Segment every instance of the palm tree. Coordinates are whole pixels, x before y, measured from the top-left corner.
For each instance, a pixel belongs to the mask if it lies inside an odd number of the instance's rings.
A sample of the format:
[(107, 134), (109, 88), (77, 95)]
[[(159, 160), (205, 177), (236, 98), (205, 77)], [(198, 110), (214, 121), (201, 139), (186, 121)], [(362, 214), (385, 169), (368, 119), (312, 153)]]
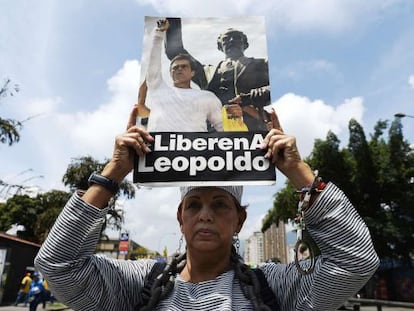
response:
[[(0, 143), (7, 143), (10, 147), (14, 143), (18, 142), (20, 138), (19, 132), (22, 127), (22, 121), (18, 121), (13, 119), (9, 119), (0, 117)], [(14, 96), (15, 93), (19, 92), (19, 88), (17, 84), (11, 85), (11, 79), (6, 79), (3, 84), (3, 85), (0, 89), (0, 99), (9, 96)]]

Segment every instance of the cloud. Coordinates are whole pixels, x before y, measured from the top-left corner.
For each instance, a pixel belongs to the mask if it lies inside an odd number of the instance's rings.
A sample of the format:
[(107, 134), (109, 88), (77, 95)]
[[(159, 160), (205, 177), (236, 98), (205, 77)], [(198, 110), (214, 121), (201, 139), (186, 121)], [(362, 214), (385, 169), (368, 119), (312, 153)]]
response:
[(24, 169), (31, 163), (36, 163), (36, 174), (45, 175), (44, 181), (38, 181), (42, 189), (62, 189), (61, 179), (72, 158), (89, 155), (99, 160), (110, 157), (112, 153), (112, 144), (116, 135), (124, 131), (130, 110), (136, 101), (139, 77), (140, 65), (137, 60), (125, 61), (123, 66), (113, 77), (108, 80), (108, 88), (111, 93), (110, 99), (92, 111), (74, 111), (70, 113), (64, 113), (60, 111), (64, 103), (64, 99), (60, 97), (48, 98), (39, 98), (27, 100), (27, 104), (13, 107), (17, 119), (21, 119), (36, 116), (24, 124), (21, 141), (12, 148), (2, 149), (2, 155), (12, 165), (2, 168), (2, 176), (11, 176)]
[(282, 126), (285, 132), (296, 136), (299, 149), (303, 157), (308, 156), (312, 150), (315, 138), (324, 139), (329, 130), (333, 131), (344, 143), (347, 133), (347, 127), (350, 119), (353, 118), (362, 123), (362, 117), (364, 109), (363, 104), (363, 98), (357, 97), (346, 99), (336, 107), (328, 104), (321, 100), (312, 100), (306, 97), (297, 95), (292, 93), (287, 93), (272, 104), (278, 115)]
[(273, 29), (276, 27), (284, 30), (293, 32), (304, 31), (306, 32), (315, 30), (327, 33), (334, 33), (346, 31), (356, 27), (361, 27), (362, 24), (372, 21), (381, 16), (382, 12), (389, 9), (390, 7), (400, 5), (405, 0), (380, 0), (373, 2), (354, 0), (347, 1), (337, 0), (326, 1), (322, 0), (308, 0), (304, 1), (296, 0), (271, 0), (261, 1), (259, 5), (257, 1), (249, 0), (211, 0), (207, 2), (197, 2), (189, 0), (178, 0), (174, 1), (156, 0), (136, 0), (139, 4), (152, 6), (160, 15), (193, 17), (196, 16), (204, 17), (219, 16), (248, 16), (257, 15), (268, 16), (267, 20)]
[[(307, 157), (313, 149), (315, 139), (325, 139), (328, 131), (334, 132), (343, 143), (347, 143), (348, 127), (349, 120), (353, 118), (361, 123), (364, 110), (363, 102), (363, 98), (357, 97), (346, 99), (337, 106), (330, 105), (322, 100), (313, 100), (306, 97), (291, 93), (286, 93), (270, 105), (275, 108), (284, 132), (295, 136), (300, 153), (302, 157)], [(245, 239), (249, 237), (254, 231), (259, 231), (262, 225), (262, 220), (267, 211), (272, 208), (273, 196), (277, 191), (283, 187), (286, 178), (277, 173), (277, 180), (276, 185), (269, 187), (255, 187), (252, 189), (247, 188), (244, 196), (247, 203), (249, 203), (248, 214), (249, 215), (240, 234), (240, 238)]]
[(179, 191), (177, 187), (159, 188), (151, 188), (142, 187), (137, 192), (137, 199), (126, 201), (125, 204), (126, 219), (124, 229), (130, 232), (130, 237), (144, 246), (156, 250), (160, 251), (167, 245), (169, 253), (173, 252), (177, 249), (180, 236), (179, 225), (176, 219), (176, 213), (178, 205), (180, 201)]
[(113, 141), (116, 135), (122, 133), (125, 129), (129, 113), (137, 98), (137, 93), (139, 82), (140, 63), (136, 60), (131, 60), (125, 62), (122, 68), (111, 78), (107, 82), (108, 88), (111, 93), (111, 97), (109, 101), (98, 107), (98, 109), (92, 112), (81, 112), (74, 114), (69, 114), (61, 115), (57, 125), (62, 124), (74, 124), (68, 132), (69, 138), (72, 142), (78, 146), (77, 149), (81, 152), (89, 151), (93, 154), (106, 154), (108, 158), (111, 155), (112, 145), (107, 143)]
[(410, 75), (408, 79), (408, 82), (411, 87), (414, 88), (414, 75)]

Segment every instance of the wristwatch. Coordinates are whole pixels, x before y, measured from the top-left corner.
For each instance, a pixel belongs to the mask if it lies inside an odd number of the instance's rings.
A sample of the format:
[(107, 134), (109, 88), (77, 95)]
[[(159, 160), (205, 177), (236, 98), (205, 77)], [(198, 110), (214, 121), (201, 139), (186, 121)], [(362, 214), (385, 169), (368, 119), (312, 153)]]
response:
[(91, 174), (88, 180), (89, 185), (94, 184), (100, 185), (114, 194), (116, 194), (119, 190), (119, 184), (110, 179), (95, 172)]

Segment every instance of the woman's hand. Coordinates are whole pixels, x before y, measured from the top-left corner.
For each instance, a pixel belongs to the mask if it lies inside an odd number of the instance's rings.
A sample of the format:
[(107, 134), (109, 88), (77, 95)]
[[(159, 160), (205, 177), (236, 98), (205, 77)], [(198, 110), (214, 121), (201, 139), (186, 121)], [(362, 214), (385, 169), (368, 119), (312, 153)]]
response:
[(314, 178), (313, 172), (307, 164), (302, 160), (296, 145), (296, 138), (293, 136), (285, 134), (282, 129), (275, 111), (273, 110), (271, 114), (273, 127), (269, 132), (264, 139), (262, 147), (263, 149), (268, 148), (267, 152), (265, 155), (284, 175), (289, 178), (292, 183), (299, 189), (312, 183)]
[(268, 148), (265, 158), (268, 158), (280, 171), (286, 175), (288, 175), (289, 170), (296, 168), (298, 164), (302, 162), (299, 152), (296, 145), (296, 141), (295, 137), (288, 135), (284, 134), (281, 130), (275, 129), (271, 129), (264, 139), (264, 143), (263, 147)]
[(121, 182), (125, 177), (133, 168), (135, 154), (142, 156), (151, 151), (147, 145), (153, 142), (153, 137), (145, 130), (137, 126), (132, 126), (124, 133), (116, 137), (115, 141), (115, 145), (112, 158), (101, 174), (117, 182)]
[(142, 156), (151, 151), (147, 145), (150, 144), (154, 141), (153, 137), (145, 130), (138, 126), (134, 125), (136, 120), (137, 112), (135, 105), (131, 112), (127, 125), (127, 132), (117, 136), (115, 140), (115, 144), (112, 159), (105, 167), (101, 174), (117, 182), (121, 182), (129, 172), (133, 169), (134, 163), (134, 158), (136, 154)]
[[(152, 136), (145, 130), (135, 125), (136, 114), (137, 112), (134, 107), (131, 112), (127, 126), (127, 132), (117, 136), (115, 140), (115, 144), (112, 158), (104, 168), (101, 175), (106, 177), (119, 184), (134, 167), (134, 158), (136, 154), (143, 155), (151, 151), (150, 150), (147, 144), (152, 143), (154, 140)], [(82, 197), (84, 201), (95, 206), (95, 207), (102, 208), (106, 207), (110, 199), (114, 194), (110, 191), (101, 185), (96, 184), (92, 184)]]

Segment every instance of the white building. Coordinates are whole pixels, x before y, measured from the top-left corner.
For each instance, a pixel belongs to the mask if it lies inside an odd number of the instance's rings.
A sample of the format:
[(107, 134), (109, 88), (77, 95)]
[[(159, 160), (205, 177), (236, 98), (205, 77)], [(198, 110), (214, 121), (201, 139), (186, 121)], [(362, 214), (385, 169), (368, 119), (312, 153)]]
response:
[(252, 266), (256, 266), (265, 261), (264, 260), (263, 254), (264, 256), (263, 247), (263, 233), (261, 232), (255, 232), (246, 240), (245, 244), (244, 253), (244, 259), (245, 263), (250, 265)]

